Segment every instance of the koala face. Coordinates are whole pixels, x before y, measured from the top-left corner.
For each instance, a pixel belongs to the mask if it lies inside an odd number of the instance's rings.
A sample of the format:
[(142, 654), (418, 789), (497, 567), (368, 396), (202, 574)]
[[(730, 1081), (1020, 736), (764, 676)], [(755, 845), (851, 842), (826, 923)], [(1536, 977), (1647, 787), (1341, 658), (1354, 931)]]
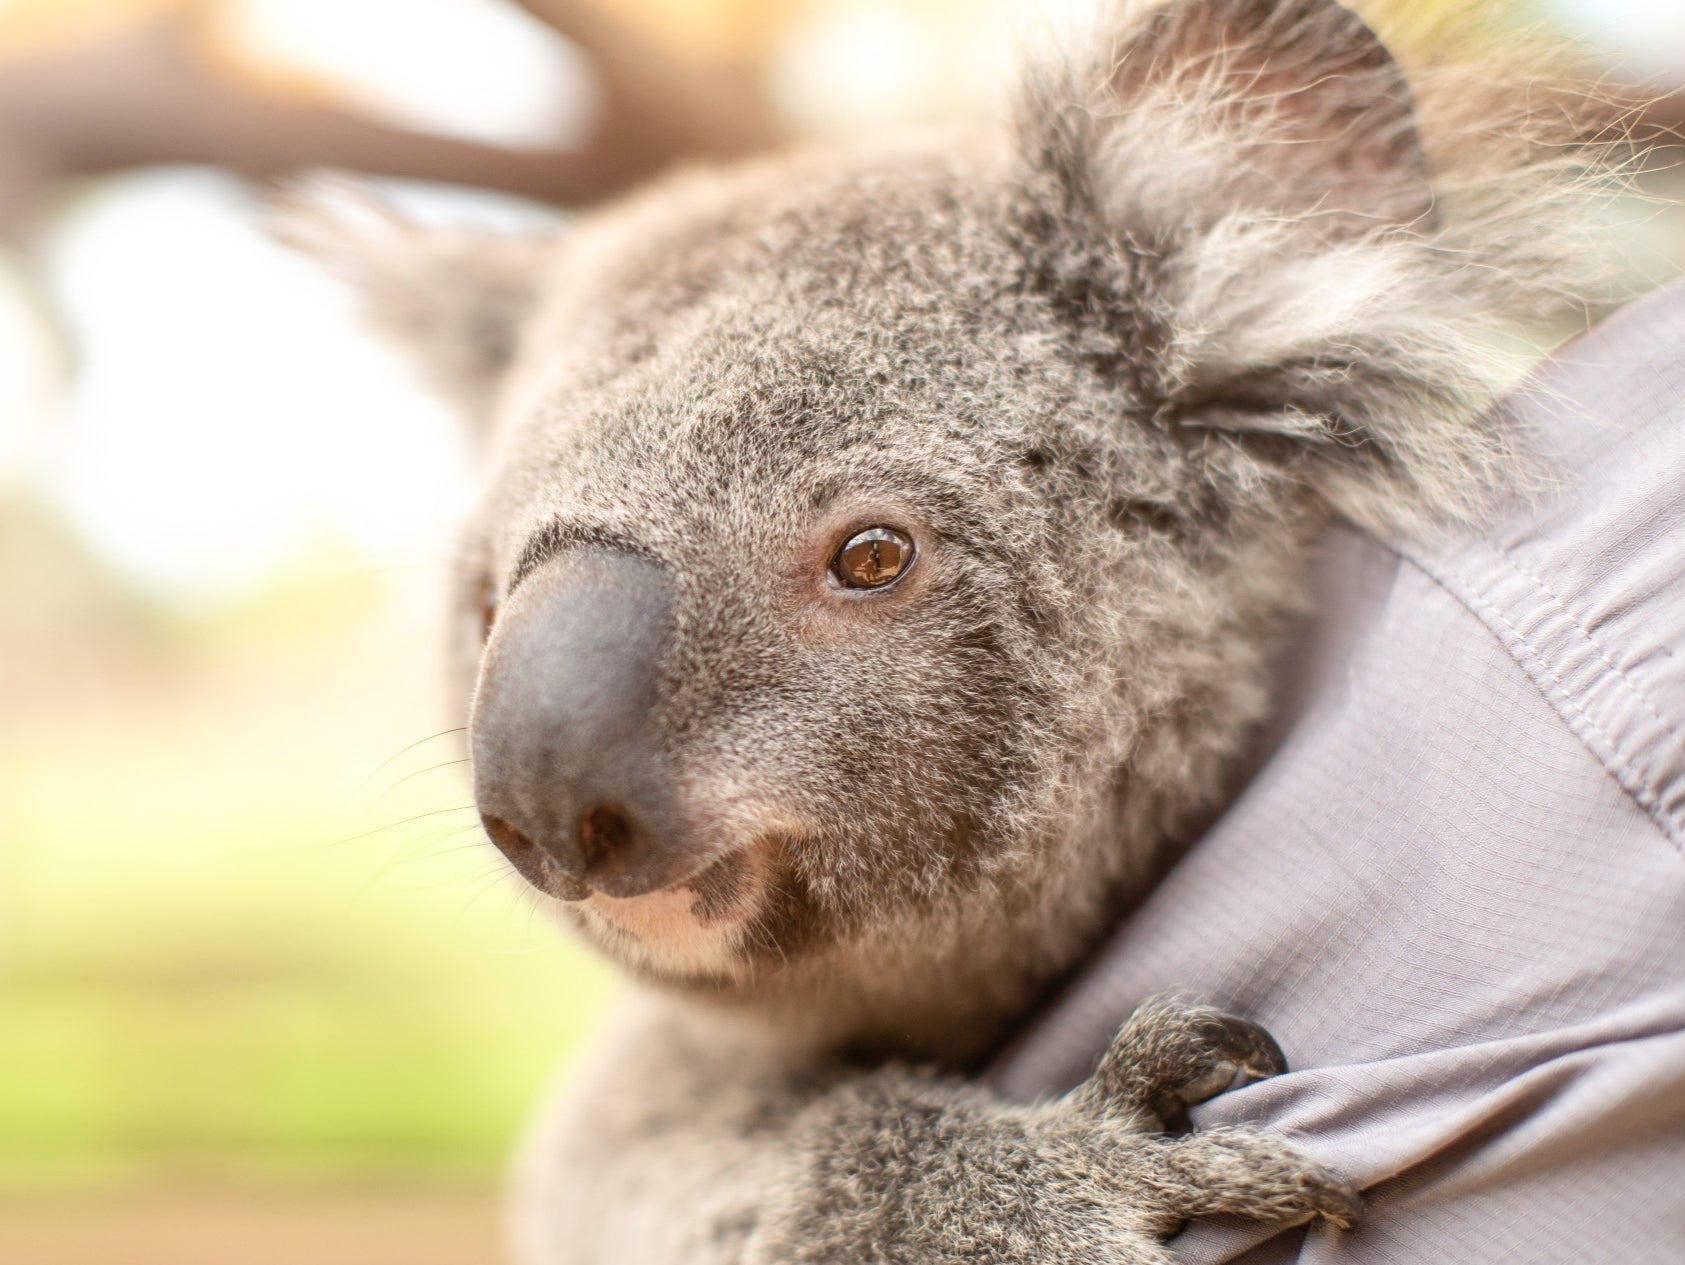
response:
[[(1582, 239), (1572, 230), (1595, 162), (1527, 111), (1527, 94), (1461, 77), (1409, 84), (1369, 27), (1332, 0), (1174, 0), (1116, 7), (1092, 49), (1028, 77), (1013, 127), (785, 156), (729, 172), (684, 176), (586, 218), (556, 238), (494, 238), (411, 227), (366, 207), (356, 217), (299, 209), (287, 229), (354, 276), (374, 316), (464, 408), (485, 438), (486, 491), (465, 542), (458, 654), (478, 803), (489, 836), (589, 939), (636, 970), (671, 983), (726, 992), (795, 977), (790, 991), (843, 1007), (901, 985), (910, 1008), (994, 989), (1004, 1014), (1068, 966), (1219, 796), (1249, 727), (1264, 711), (1271, 642), (1297, 601), (1296, 557), (1330, 513), (1387, 530), (1471, 514), (1509, 454), (1500, 419), (1488, 412), (1502, 369), (1475, 353), (1483, 329), (1570, 284)], [(1429, 162), (1419, 121), (1451, 136)]]
[[(506, 403), (487, 496), (470, 540), (479, 564), (462, 586), (464, 608), (498, 594), (470, 720), (478, 799), (493, 839), (603, 947), (654, 972), (734, 974), (837, 943), (892, 908), (899, 920), (1011, 875), (1031, 820), (1048, 810), (1083, 671), (1061, 629), (1077, 583), (1059, 541), (1072, 520), (1045, 492), (1046, 442), (1036, 426), (1079, 394), (1117, 395), (1048, 347), (1061, 339), (1045, 301), (1028, 289), (1004, 155), (928, 148), (815, 165), (792, 181), (788, 164), (704, 185), (674, 194), (580, 230), (555, 262), (568, 287), (536, 313)], [(931, 208), (948, 207), (947, 232), (928, 232)]]

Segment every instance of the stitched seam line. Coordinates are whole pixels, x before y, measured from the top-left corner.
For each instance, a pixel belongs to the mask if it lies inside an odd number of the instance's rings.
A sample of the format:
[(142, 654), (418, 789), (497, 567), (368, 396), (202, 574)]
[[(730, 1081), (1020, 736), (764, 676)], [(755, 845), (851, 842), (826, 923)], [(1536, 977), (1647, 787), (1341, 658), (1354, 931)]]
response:
[(1556, 594), (1544, 581), (1522, 565), (1507, 551), (1503, 551), (1499, 556), (1519, 574), (1534, 583), (1550, 601), (1561, 617), (1569, 622), (1573, 627), (1595, 651), (1600, 662), (1625, 685), (1635, 701), (1655, 720), (1657, 724), (1681, 751), (1685, 753), (1685, 736), (1666, 719), (1625, 671), (1617, 665), (1585, 625), (1571, 613)]
[[(1685, 825), (1664, 809), (1657, 790), (1628, 761), (1619, 748), (1575, 698), (1538, 649), (1493, 603), (1467, 583), (1443, 574), (1414, 553), (1394, 545), (1394, 550), (1407, 562), (1447, 592), (1497, 635), (1506, 650), (1523, 668), (1574, 733), (1623, 790), (1642, 810), (1685, 859)], [(1510, 559), (1494, 550), (1491, 555), (1530, 583), (1541, 588), (1537, 579), (1514, 567)], [(1628, 678), (1616, 671), (1616, 678), (1654, 715), (1654, 709), (1637, 691)], [(1561, 611), (1571, 627), (1595, 647), (1586, 631), (1565, 611)], [(1547, 678), (1555, 688), (1546, 687), (1541, 677)], [(1674, 737), (1672, 730), (1664, 724), (1663, 731)], [(1547, 589), (1545, 595), (1556, 601)]]

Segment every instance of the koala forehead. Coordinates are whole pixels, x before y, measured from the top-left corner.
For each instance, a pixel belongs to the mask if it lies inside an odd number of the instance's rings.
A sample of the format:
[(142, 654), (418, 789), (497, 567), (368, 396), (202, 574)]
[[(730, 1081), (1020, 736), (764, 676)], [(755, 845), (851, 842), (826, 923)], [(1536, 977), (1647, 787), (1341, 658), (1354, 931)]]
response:
[(726, 175), (684, 177), (583, 225), (564, 245), (530, 325), (504, 401), (493, 458), (497, 522), (504, 533), (532, 533), (551, 518), (584, 515), (605, 525), (786, 520), (785, 527), (849, 497), (877, 498), (970, 528), (990, 509), (1025, 511), (1001, 477), (1046, 443), (1054, 417), (1075, 434), (1115, 436), (1129, 394), (1082, 359), (1035, 274), (1037, 263), (1023, 231), (1023, 178), (1008, 147), (979, 138), (947, 137), (859, 155), (819, 154)]

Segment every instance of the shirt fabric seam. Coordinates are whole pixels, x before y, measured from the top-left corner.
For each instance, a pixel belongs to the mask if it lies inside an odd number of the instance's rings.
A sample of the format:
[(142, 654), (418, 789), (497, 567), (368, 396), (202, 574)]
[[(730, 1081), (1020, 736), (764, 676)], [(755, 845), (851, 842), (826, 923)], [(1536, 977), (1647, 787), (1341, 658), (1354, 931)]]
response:
[[(1498, 638), (1506, 653), (1517, 664), (1585, 748), (1685, 859), (1685, 822), (1665, 807), (1661, 793), (1665, 786), (1642, 774), (1555, 671), (1546, 655), (1474, 584), (1429, 560), (1425, 555), (1403, 543), (1386, 542), (1391, 551), (1447, 592)], [(1509, 555), (1481, 543), (1490, 560), (1504, 567), (1549, 603), (1557, 619), (1592, 649), (1620, 691), (1655, 720), (1664, 736), (1685, 752), (1685, 744), (1676, 730), (1664, 720), (1653, 703), (1613, 661), (1586, 628), (1538, 578), (1520, 567)]]

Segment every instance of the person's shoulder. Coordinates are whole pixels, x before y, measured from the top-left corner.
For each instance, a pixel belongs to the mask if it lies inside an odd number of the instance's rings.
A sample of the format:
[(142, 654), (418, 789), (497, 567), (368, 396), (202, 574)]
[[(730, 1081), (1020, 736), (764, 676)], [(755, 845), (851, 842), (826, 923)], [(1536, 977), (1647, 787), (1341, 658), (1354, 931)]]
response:
[(1400, 546), (1408, 560), (1428, 573), (1484, 623), (1592, 753), (1677, 847), (1685, 851), (1685, 283), (1677, 283), (1628, 306), (1559, 351), (1506, 406), (1539, 451), (1550, 485), (1542, 495), (1497, 517), (1482, 530), (1440, 546)]

